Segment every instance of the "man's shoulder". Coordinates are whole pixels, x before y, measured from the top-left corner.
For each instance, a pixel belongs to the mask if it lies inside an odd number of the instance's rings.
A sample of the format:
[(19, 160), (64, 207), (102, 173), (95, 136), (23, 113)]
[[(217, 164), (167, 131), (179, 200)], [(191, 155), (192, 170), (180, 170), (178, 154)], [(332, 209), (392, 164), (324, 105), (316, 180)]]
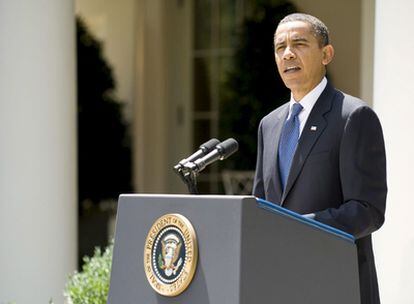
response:
[(282, 116), (287, 113), (289, 105), (289, 102), (286, 102), (262, 118), (261, 123), (264, 124), (268, 123), (269, 122), (273, 122), (276, 120), (274, 119), (279, 119), (283, 118)]
[(343, 103), (344, 108), (351, 110), (353, 110), (357, 109), (361, 107), (369, 107), (368, 103), (359, 98), (343, 92), (339, 91), (344, 96), (343, 99), (344, 102)]
[(342, 102), (340, 103), (341, 107), (341, 111), (343, 116), (347, 117), (355, 113), (360, 112), (364, 112), (368, 111), (369, 112), (373, 112), (373, 110), (369, 104), (363, 100), (359, 98), (343, 92), (338, 90), (337, 90), (342, 98), (341, 97)]

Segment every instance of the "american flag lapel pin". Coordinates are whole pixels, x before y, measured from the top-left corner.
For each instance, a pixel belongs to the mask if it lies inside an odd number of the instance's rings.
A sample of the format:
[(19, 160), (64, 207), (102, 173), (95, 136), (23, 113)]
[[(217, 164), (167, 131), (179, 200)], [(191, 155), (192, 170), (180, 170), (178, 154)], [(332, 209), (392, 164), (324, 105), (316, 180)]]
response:
[(316, 131), (317, 130), (317, 126), (311, 126), (310, 130), (312, 131)]

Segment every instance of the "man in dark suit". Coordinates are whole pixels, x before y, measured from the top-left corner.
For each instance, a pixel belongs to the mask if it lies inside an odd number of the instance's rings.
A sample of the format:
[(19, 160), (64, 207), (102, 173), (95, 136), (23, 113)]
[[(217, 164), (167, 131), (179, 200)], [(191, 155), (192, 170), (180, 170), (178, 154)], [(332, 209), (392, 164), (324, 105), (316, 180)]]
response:
[(258, 152), (253, 194), (259, 197), (316, 220), (355, 235), (358, 254), (361, 299), (362, 304), (380, 304), (376, 272), (372, 247), (371, 234), (383, 224), (387, 189), (386, 180), (386, 165), (384, 144), (381, 126), (376, 114), (361, 100), (338, 91), (325, 79), (326, 67), (334, 56), (334, 48), (329, 42), (328, 29), (320, 20), (312, 16), (303, 14), (293, 14), (286, 17), (279, 23), (274, 36), (275, 57), (279, 73), (286, 86), (291, 90), (291, 100), (275, 110), (262, 119), (258, 132)]

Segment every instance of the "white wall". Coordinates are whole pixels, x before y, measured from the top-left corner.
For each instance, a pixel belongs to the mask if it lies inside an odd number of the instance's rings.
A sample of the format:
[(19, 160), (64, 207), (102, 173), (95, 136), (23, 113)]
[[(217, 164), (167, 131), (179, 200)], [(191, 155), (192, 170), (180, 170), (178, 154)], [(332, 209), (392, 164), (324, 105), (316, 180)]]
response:
[(375, 21), (375, 0), (363, 0), (361, 7), (361, 36), (360, 45), (361, 63), (359, 67), (360, 71), (360, 98), (372, 105), (373, 99), (373, 76), (374, 54)]
[(414, 102), (413, 80), (414, 62), (411, 57), (414, 52), (413, 20), (414, 2), (410, 0), (378, 0), (376, 4), (374, 79), (374, 107), (380, 118), (384, 129), (387, 153), (388, 177), (389, 190), (385, 226), (375, 235), (377, 264), (383, 303), (388, 304), (414, 304), (414, 233), (413, 220), (414, 210), (413, 195), (414, 147), (413, 124)]

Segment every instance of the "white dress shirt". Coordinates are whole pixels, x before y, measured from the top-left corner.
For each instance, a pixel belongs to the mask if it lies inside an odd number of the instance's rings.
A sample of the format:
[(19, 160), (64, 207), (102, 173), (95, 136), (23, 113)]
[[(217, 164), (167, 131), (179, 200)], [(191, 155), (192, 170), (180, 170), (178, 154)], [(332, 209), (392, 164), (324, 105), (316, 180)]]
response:
[[(301, 112), (300, 112), (298, 116), (300, 124), (300, 134), (299, 132), (300, 136), (305, 125), (311, 111), (316, 102), (321, 94), (325, 88), (327, 84), (327, 80), (325, 76), (320, 83), (311, 91), (306, 95), (299, 101), (303, 108)], [(290, 117), (292, 109), (293, 103), (294, 105), (296, 102), (291, 93), (288, 119)]]

